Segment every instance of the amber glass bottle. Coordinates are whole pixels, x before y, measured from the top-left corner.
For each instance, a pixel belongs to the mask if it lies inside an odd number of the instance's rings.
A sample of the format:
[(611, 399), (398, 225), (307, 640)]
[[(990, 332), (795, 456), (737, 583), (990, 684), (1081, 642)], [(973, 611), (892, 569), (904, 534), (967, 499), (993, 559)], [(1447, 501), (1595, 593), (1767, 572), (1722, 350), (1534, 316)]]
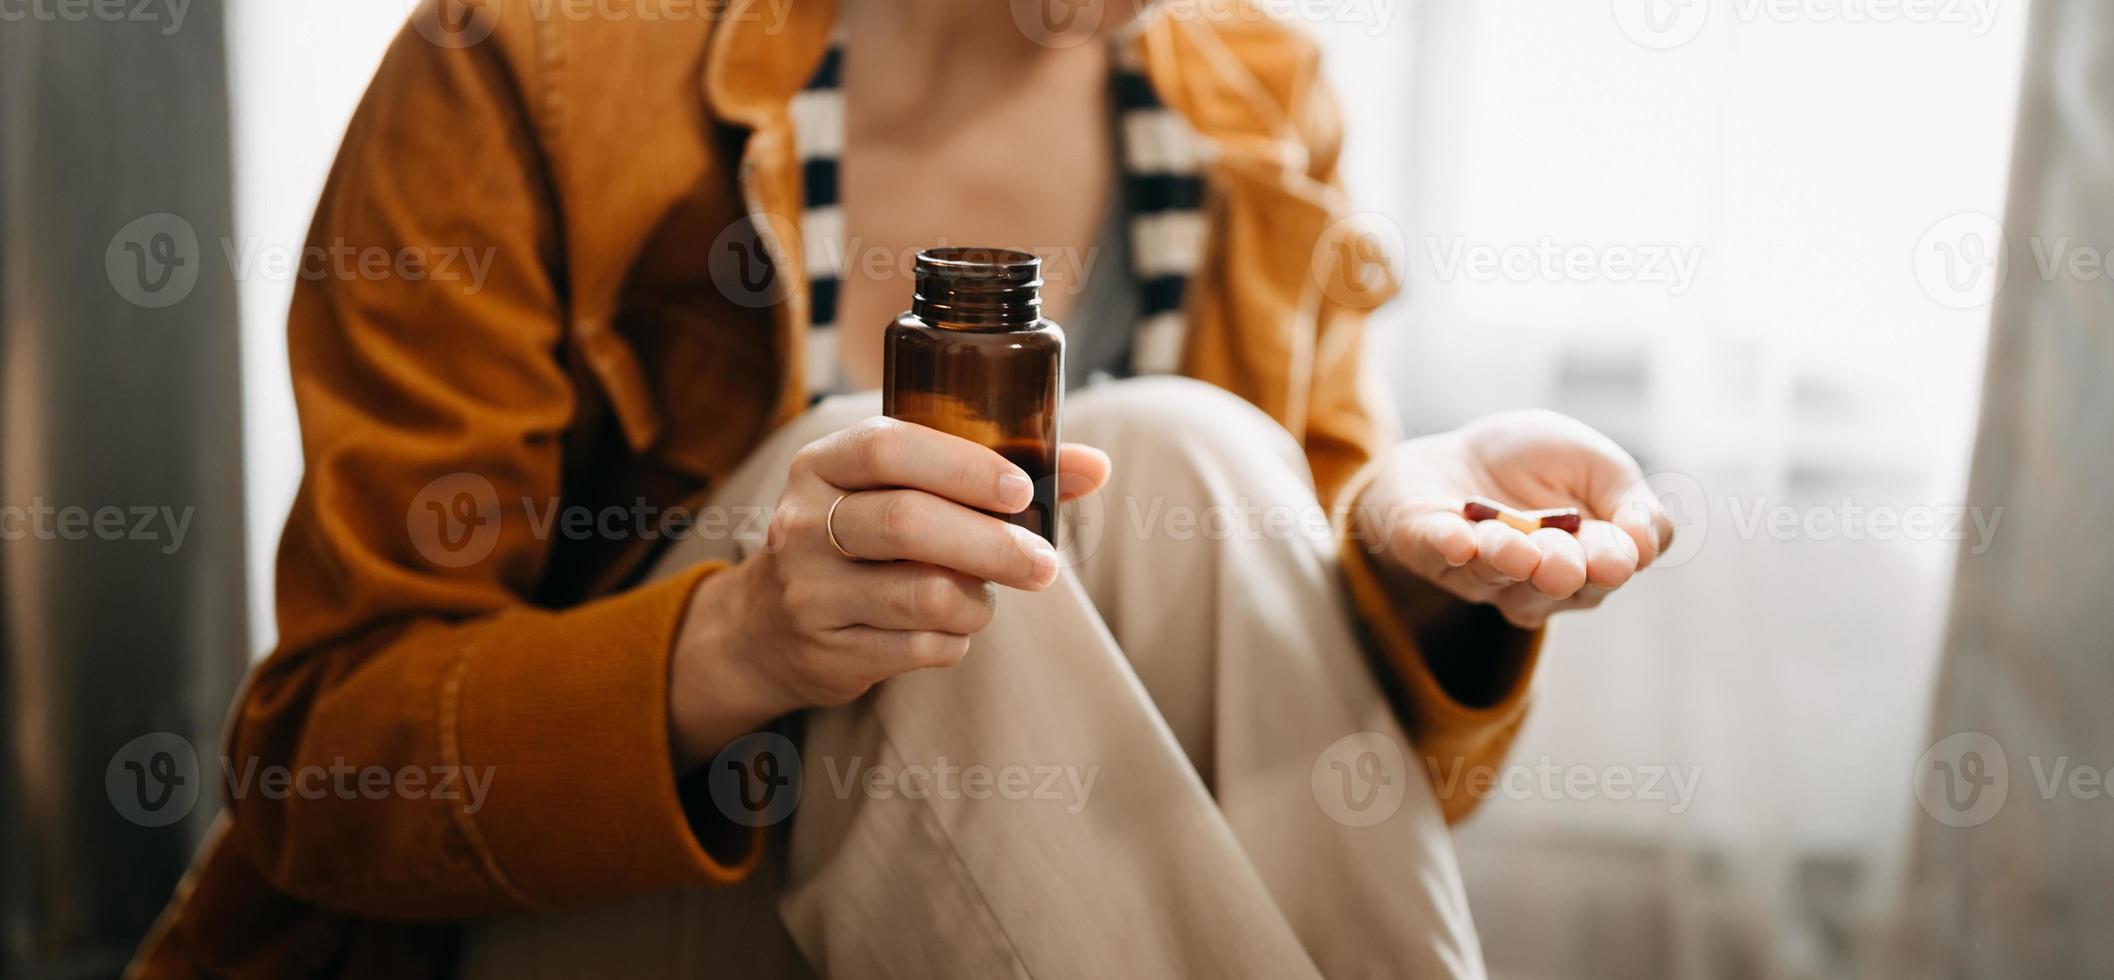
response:
[(1064, 339), (1060, 325), (1041, 317), (1040, 258), (1025, 252), (983, 248), (937, 248), (918, 253), (912, 307), (890, 324), (885, 334), (884, 413), (890, 417), (931, 427), (990, 447), (1023, 469), (1035, 485), (1033, 501), (1022, 513), (1001, 516), (1055, 543)]

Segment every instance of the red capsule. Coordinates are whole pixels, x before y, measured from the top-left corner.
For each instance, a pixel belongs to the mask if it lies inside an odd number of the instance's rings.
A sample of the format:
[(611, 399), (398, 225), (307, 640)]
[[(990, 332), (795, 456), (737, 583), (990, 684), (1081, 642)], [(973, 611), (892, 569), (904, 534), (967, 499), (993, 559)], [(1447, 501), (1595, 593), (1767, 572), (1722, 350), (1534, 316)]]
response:
[(1498, 520), (1525, 533), (1544, 528), (1554, 528), (1574, 535), (1578, 533), (1582, 524), (1582, 514), (1576, 507), (1533, 511), (1520, 511), (1482, 497), (1471, 497), (1465, 502), (1462, 512), (1464, 517), (1472, 522)]
[(1570, 534), (1576, 535), (1582, 526), (1582, 516), (1577, 509), (1560, 509), (1537, 512), (1529, 516), (1538, 516), (1541, 527), (1558, 529)]

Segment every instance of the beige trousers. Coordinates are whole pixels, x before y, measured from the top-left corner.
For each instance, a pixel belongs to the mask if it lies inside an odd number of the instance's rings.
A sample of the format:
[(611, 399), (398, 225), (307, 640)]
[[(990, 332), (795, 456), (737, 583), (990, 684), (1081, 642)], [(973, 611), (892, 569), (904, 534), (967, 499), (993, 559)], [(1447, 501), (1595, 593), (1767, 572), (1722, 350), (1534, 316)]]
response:
[[(1335, 546), (1295, 442), (1269, 418), (1236, 397), (1193, 380), (1143, 379), (1093, 387), (1067, 404), (1065, 438), (1106, 449), (1116, 468), (1104, 492), (1066, 510), (1068, 571), (1043, 594), (1006, 593), (961, 666), (897, 677), (851, 705), (805, 718), (798, 804), (757, 876), (737, 887), (635, 897), (609, 905), (473, 926), (464, 950), (464, 977), (774, 975), (949, 977), (1246, 977), (1483, 976), (1483, 964), (1444, 820), (1356, 641), (1335, 565)], [(717, 506), (764, 506), (777, 499), (791, 455), (808, 441), (879, 411), (872, 395), (830, 399), (778, 432), (712, 495)], [(659, 569), (754, 551), (759, 541), (683, 541)]]

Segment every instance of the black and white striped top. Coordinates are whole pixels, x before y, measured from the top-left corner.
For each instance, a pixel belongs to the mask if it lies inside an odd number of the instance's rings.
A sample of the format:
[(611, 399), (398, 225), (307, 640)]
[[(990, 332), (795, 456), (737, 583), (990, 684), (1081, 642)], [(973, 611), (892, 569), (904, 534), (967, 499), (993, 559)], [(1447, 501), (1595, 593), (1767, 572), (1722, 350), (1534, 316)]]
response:
[[(1136, 324), (1093, 324), (1092, 329), (1125, 329), (1131, 334), (1117, 370), (1129, 374), (1173, 373), (1177, 368), (1184, 335), (1183, 306), (1187, 283), (1202, 252), (1203, 222), (1201, 213), (1206, 142), (1177, 115), (1160, 103), (1145, 74), (1133, 33), (1115, 38), (1111, 87), (1117, 119), (1121, 180), (1131, 278), (1139, 292)], [(808, 385), (812, 396), (845, 390), (836, 334), (839, 293), (848, 261), (838, 168), (845, 144), (845, 116), (842, 90), (843, 38), (840, 32), (790, 109), (802, 169), (804, 207), (801, 224), (810, 297), (810, 326), (807, 344)]]

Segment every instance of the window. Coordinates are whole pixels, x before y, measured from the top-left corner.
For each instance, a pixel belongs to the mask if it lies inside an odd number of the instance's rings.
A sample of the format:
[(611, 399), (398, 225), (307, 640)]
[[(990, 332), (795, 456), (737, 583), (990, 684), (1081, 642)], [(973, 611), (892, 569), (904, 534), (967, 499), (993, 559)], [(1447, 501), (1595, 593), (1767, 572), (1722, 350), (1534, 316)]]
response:
[[(1885, 916), (1912, 804), (1909, 792), (1958, 549), (1974, 546), (1977, 527), (1960, 513), (1989, 308), (1934, 274), (1928, 258), (2003, 212), (2025, 5), (1878, 4), (1461, 2), (1415, 4), (1387, 22), (1385, 6), (1334, 3), (1317, 23), (1351, 131), (1345, 165), (1356, 194), (1402, 244), (1409, 295), (1374, 323), (1411, 431), (1435, 431), (1493, 410), (1541, 405), (1581, 417), (1628, 445), (1691, 524), (1669, 567), (1595, 614), (1552, 629), (1534, 715), (1513, 756), (1513, 785), (1461, 835), (1462, 868), (1478, 915), (1492, 969), (1503, 975), (1847, 973)], [(1605, 776), (1648, 767), (1701, 774), (1690, 801), (1618, 799)], [(1582, 791), (1545, 787), (1579, 769)]]

